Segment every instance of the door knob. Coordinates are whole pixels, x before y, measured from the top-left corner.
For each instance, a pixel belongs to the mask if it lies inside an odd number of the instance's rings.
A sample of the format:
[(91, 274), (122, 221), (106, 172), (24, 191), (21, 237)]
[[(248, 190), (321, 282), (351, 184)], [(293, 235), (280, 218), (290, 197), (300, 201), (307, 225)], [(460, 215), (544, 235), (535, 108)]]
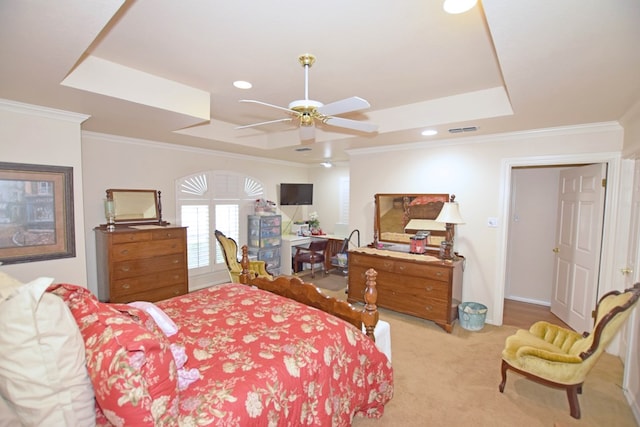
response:
[(622, 267), (621, 272), (623, 275), (627, 275), (633, 273), (633, 270), (629, 268), (623, 268)]
[(557, 253), (561, 252), (560, 251), (558, 247), (554, 247), (552, 251), (557, 254)]

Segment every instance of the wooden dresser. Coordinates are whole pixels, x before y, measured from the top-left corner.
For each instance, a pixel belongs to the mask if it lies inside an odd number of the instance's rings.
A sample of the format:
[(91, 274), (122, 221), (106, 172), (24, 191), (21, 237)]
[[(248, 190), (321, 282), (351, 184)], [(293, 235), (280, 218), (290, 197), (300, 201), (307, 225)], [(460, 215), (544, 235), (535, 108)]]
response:
[(124, 226), (118, 226), (115, 231), (108, 232), (103, 228), (95, 228), (97, 250), (98, 296), (101, 301), (124, 303), (135, 301), (157, 301), (188, 293), (187, 245), (186, 247), (186, 227), (159, 226), (152, 228), (136, 228)]
[(370, 248), (360, 248), (348, 252), (348, 301), (353, 302), (364, 302), (365, 273), (370, 267), (377, 271), (377, 305), (395, 311), (415, 316), (432, 321), (450, 333), (457, 315), (457, 309), (462, 297), (462, 276), (463, 258), (453, 261), (444, 261), (432, 256), (410, 254)]

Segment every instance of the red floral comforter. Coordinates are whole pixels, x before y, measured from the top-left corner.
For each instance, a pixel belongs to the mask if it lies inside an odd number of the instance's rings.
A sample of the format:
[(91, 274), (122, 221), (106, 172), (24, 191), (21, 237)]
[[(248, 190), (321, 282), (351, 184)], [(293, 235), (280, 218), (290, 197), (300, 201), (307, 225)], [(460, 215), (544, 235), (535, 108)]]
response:
[(293, 426), (304, 425), (327, 426), (348, 426), (356, 415), (377, 418), (382, 416), (384, 404), (391, 399), (393, 392), (393, 375), (390, 363), (370, 339), (346, 322), (315, 309), (268, 292), (238, 284), (224, 284), (157, 303), (179, 327), (178, 333), (168, 338), (170, 342), (184, 347), (187, 359), (183, 369), (190, 370), (197, 369), (198, 378), (179, 394), (179, 425), (190, 426), (216, 425), (221, 426)]

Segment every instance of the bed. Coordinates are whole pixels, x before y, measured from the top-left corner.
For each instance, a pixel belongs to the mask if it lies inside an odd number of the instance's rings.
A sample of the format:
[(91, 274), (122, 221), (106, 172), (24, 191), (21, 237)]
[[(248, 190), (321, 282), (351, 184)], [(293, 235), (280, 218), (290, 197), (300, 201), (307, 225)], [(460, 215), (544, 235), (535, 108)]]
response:
[[(59, 352), (69, 353), (66, 360), (57, 361), (56, 375), (46, 374), (47, 380), (59, 378), (57, 384), (47, 384), (48, 390), (55, 390), (53, 403), (43, 397), (35, 400), (57, 408), (40, 415), (33, 425), (166, 426), (295, 426), (299, 425), (348, 426), (356, 416), (378, 418), (383, 415), (385, 404), (393, 397), (393, 372), (390, 360), (377, 349), (372, 337), (378, 315), (375, 305), (375, 272), (371, 269), (367, 281), (367, 303), (362, 310), (324, 295), (314, 286), (293, 277), (280, 277), (274, 280), (252, 278), (246, 270), (241, 277), (242, 283), (226, 283), (156, 303), (109, 304), (100, 302), (85, 288), (68, 284), (30, 283), (6, 292), (0, 302), (0, 321), (17, 322), (16, 316), (24, 316), (24, 303), (14, 310), (8, 305), (25, 293), (34, 310), (48, 310), (28, 317), (42, 319), (35, 336), (50, 328), (47, 336), (58, 334), (59, 350), (37, 338), (31, 348), (21, 352), (15, 337), (0, 336), (0, 357), (14, 357), (15, 364), (20, 364), (25, 355), (37, 352), (50, 359)], [(17, 374), (0, 370), (0, 414), (9, 414), (1, 406), (11, 408), (16, 416), (32, 416), (36, 411), (11, 402), (20, 386), (11, 380)], [(34, 372), (35, 381), (45, 381), (42, 372)], [(52, 310), (47, 304), (55, 307), (56, 319), (49, 317)], [(60, 301), (71, 310), (60, 310)], [(245, 249), (242, 262), (248, 262)]]

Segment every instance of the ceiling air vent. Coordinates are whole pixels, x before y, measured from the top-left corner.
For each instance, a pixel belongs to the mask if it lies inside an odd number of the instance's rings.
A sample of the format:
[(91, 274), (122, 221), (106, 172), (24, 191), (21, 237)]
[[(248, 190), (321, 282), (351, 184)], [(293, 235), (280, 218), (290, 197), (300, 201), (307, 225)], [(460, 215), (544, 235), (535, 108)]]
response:
[(469, 126), (471, 127), (457, 128), (452, 128), (448, 130), (450, 134), (451, 133), (455, 133), (472, 132), (477, 131), (478, 128), (475, 126)]
[(296, 148), (295, 151), (300, 152), (311, 151), (312, 149), (308, 147), (298, 147), (300, 148)]

